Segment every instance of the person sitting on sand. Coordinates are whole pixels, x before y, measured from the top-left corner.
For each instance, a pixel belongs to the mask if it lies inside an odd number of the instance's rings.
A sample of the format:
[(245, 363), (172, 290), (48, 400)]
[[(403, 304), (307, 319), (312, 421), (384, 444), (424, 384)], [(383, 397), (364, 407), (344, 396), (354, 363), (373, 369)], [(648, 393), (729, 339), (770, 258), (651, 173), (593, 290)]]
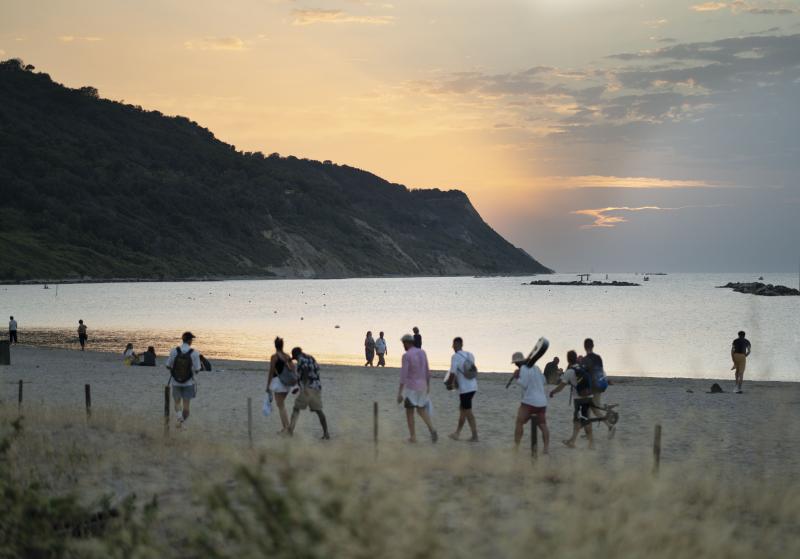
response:
[(289, 436), (293, 435), (300, 411), (308, 407), (312, 412), (316, 413), (323, 431), (322, 440), (330, 439), (326, 417), (323, 411), (321, 396), (321, 382), (319, 372), (319, 367), (313, 356), (303, 353), (301, 347), (294, 347), (291, 352), (292, 358), (296, 363), (296, 370), (299, 378), (298, 382), (300, 389), (299, 393), (294, 402), (294, 406), (289, 429)]
[(135, 352), (132, 343), (128, 343), (124, 351), (123, 356), (123, 363), (128, 366), (134, 365), (138, 364), (139, 358)]
[(371, 331), (367, 331), (365, 341), (364, 343), (366, 360), (365, 367), (368, 366), (372, 367), (375, 353), (376, 345)]
[(517, 383), (522, 389), (521, 402), (517, 413), (514, 436), (515, 447), (518, 449), (524, 433), (524, 425), (532, 419), (531, 429), (539, 428), (542, 434), (543, 442), (543, 454), (549, 454), (549, 430), (546, 423), (547, 397), (545, 393), (545, 378), (538, 366), (527, 366), (525, 356), (520, 352), (515, 352), (512, 357), (512, 364), (516, 365), (517, 369), (514, 373), (513, 378), (517, 379)]
[(738, 331), (738, 337), (732, 342), (731, 355), (733, 362), (732, 370), (735, 370), (735, 380), (734, 393), (742, 394), (743, 375), (745, 370), (747, 357), (751, 354), (751, 343), (745, 337), (745, 331)]
[(202, 370), (198, 351), (191, 347), (195, 336), (189, 331), (182, 333), (182, 344), (171, 350), (165, 366), (170, 371), (171, 377), (169, 382), (172, 386), (172, 393), (178, 428), (182, 428), (190, 415), (190, 401), (196, 397), (197, 389), (195, 376)]
[(284, 369), (293, 373), (295, 369), (290, 356), (283, 351), (284, 346), (284, 342), (282, 338), (276, 337), (274, 341), (275, 352), (271, 357), (267, 380), (267, 392), (270, 396), (274, 396), (279, 412), (282, 428), (279, 434), (288, 434), (290, 425), (288, 416), (285, 407), (285, 401), (291, 387), (286, 385), (281, 379), (282, 375), (288, 378), (284, 373)]
[(454, 440), (458, 440), (465, 423), (468, 422), (471, 433), (470, 442), (478, 442), (478, 435), (476, 423), (472, 410), (472, 402), (478, 388), (477, 376), (473, 376), (470, 380), (465, 375), (467, 367), (475, 364), (475, 359), (472, 353), (463, 350), (463, 341), (461, 337), (455, 337), (452, 346), (454, 353), (451, 359), (451, 366), (447, 375), (454, 375), (459, 392), (459, 417), (456, 431), (448, 436)]
[[(577, 353), (571, 349), (567, 354), (568, 368), (561, 378), (557, 387), (550, 392), (549, 397), (551, 398), (569, 385), (577, 391), (577, 396), (573, 401), (574, 408), (573, 419), (573, 430), (571, 438), (562, 442), (569, 448), (575, 448), (575, 442), (581, 429), (584, 428), (588, 441), (588, 447), (593, 449), (592, 426), (588, 419), (593, 400), (593, 395), (589, 385), (589, 380), (584, 376), (590, 373), (579, 365)], [(580, 379), (577, 371), (581, 371)]]
[(388, 355), (388, 352), (386, 340), (384, 337), (384, 332), (381, 331), (378, 338), (375, 341), (375, 349), (378, 357), (378, 361), (377, 366), (381, 367), (385, 367), (386, 363), (385, 360), (385, 355)]
[(430, 372), (426, 353), (414, 345), (414, 336), (407, 334), (400, 338), (406, 352), (402, 355), (399, 387), (396, 402), (404, 404), (409, 432), (409, 443), (416, 443), (415, 422), (414, 411), (416, 410), (428, 428), (433, 443), (437, 442), (438, 436), (428, 412), (430, 385)]
[(155, 350), (153, 346), (149, 346), (145, 352), (141, 356), (141, 360), (135, 365), (141, 366), (156, 367), (156, 354)]
[(564, 372), (562, 369), (558, 367), (560, 360), (556, 355), (553, 360), (545, 365), (544, 374), (547, 384), (558, 384), (560, 375)]
[(80, 343), (81, 351), (85, 351), (85, 346), (88, 339), (87, 331), (87, 327), (82, 319), (79, 319), (79, 325), (77, 330), (79, 342)]

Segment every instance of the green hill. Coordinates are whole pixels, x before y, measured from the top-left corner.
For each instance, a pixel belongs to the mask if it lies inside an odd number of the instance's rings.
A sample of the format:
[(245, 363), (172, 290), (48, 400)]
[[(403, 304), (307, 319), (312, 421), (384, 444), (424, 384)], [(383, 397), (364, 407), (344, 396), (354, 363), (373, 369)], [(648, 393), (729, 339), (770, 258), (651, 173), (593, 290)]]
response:
[(240, 152), (191, 120), (100, 98), (95, 88), (68, 89), (15, 59), (0, 63), (0, 266), (1, 280), (114, 278), (169, 279), (208, 277), (337, 277), (399, 275), (542, 273), (551, 271), (501, 237), (484, 222), (461, 191), (411, 190), (356, 168), (294, 158)]

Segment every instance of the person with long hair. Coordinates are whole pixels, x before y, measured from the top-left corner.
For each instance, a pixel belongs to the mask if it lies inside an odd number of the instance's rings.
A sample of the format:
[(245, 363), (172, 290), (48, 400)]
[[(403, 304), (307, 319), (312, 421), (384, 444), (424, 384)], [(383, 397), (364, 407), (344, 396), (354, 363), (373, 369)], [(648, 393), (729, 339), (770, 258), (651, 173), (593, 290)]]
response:
[[(288, 378), (293, 377), (295, 368), (290, 356), (284, 352), (284, 340), (280, 337), (276, 337), (274, 341), (275, 352), (271, 357), (267, 380), (267, 393), (274, 397), (280, 416), (282, 427), (280, 434), (289, 434), (290, 421), (285, 406), (285, 401), (292, 387), (284, 381)], [(292, 373), (287, 375), (286, 371)]]

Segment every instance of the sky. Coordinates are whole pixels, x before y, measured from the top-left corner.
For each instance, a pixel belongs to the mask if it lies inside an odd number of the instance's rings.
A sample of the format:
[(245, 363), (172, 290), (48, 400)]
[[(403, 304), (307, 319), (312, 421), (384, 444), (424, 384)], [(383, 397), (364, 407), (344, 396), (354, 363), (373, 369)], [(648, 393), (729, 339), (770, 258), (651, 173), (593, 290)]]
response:
[(104, 97), (191, 118), (241, 150), (292, 155), (352, 165), (413, 188), (455, 188), (465, 191), (486, 221), (509, 240), (558, 272), (647, 271), (771, 272), (798, 270), (800, 229), (800, 0), (740, 0), (712, 2), (689, 0), (225, 0), (0, 0), (0, 58), (19, 57), (68, 87), (96, 86)]

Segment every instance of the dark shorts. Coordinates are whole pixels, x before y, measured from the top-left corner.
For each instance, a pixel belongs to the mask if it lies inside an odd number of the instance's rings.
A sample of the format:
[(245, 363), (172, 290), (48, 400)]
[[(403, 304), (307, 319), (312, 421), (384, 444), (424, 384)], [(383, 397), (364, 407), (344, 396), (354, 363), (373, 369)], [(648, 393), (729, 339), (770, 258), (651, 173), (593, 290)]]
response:
[(81, 345), (84, 345), (87, 340), (87, 335), (83, 334), (79, 334), (79, 341)]
[(15, 343), (17, 343), (18, 340), (17, 335), (17, 331), (15, 330), (10, 330), (9, 333), (9, 341)]
[(523, 415), (523, 424), (533, 417), (535, 417), (537, 425), (546, 425), (546, 406), (542, 407), (532, 406), (521, 402), (520, 407), (520, 413)]
[(460, 402), (460, 409), (465, 410), (472, 410), (472, 401), (476, 393), (477, 392), (473, 391), (468, 393), (459, 394)]
[(583, 425), (588, 424), (589, 415), (592, 404), (592, 398), (576, 398), (573, 402), (574, 408), (573, 421), (579, 422)]

